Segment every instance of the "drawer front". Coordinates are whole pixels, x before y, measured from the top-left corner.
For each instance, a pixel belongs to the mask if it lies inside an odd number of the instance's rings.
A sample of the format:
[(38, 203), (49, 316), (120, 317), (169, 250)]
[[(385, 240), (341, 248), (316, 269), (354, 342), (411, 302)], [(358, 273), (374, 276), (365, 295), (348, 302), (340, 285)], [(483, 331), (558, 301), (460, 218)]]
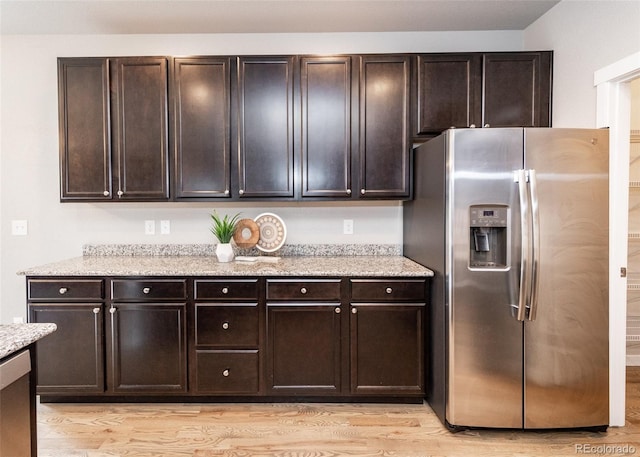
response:
[(396, 280), (392, 279), (388, 280), (379, 280), (353, 279), (351, 282), (351, 297), (353, 301), (394, 301), (398, 300), (407, 301), (424, 301), (426, 296), (426, 279), (404, 280)]
[(246, 351), (197, 351), (195, 388), (198, 393), (216, 393), (239, 394), (259, 393), (259, 359), (257, 350), (248, 350)]
[(240, 348), (256, 348), (259, 343), (259, 314), (257, 304), (232, 305), (196, 304), (195, 309), (196, 332), (195, 341), (197, 346), (235, 347)]
[(59, 301), (78, 300), (102, 300), (104, 296), (103, 280), (99, 279), (92, 280), (68, 279), (54, 279), (50, 280), (46, 279), (30, 279), (28, 282), (28, 300), (35, 300)]
[(186, 280), (112, 280), (112, 300), (176, 300), (186, 300), (187, 294)]
[(194, 280), (194, 296), (196, 300), (258, 300), (258, 279), (252, 280)]
[(329, 279), (327, 280), (320, 279), (316, 280), (267, 280), (267, 299), (305, 300), (326, 300), (339, 301), (341, 297), (340, 290), (341, 281), (338, 279)]

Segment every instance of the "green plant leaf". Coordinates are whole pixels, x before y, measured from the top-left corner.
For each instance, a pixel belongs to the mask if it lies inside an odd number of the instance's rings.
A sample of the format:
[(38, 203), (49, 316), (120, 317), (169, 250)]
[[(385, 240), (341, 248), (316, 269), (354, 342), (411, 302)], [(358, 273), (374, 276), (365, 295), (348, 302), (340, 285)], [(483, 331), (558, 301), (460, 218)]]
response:
[(213, 224), (210, 230), (220, 243), (229, 243), (231, 240), (235, 231), (237, 223), (239, 219), (240, 213), (238, 213), (231, 218), (227, 215), (221, 218), (215, 209), (214, 212), (210, 214)]

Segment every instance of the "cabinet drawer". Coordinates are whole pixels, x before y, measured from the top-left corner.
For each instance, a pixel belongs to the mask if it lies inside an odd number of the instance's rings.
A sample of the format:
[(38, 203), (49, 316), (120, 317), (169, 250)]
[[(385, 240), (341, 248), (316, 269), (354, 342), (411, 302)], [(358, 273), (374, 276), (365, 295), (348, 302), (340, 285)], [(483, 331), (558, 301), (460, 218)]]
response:
[(390, 301), (401, 300), (424, 301), (426, 296), (426, 279), (404, 280), (379, 280), (353, 279), (351, 282), (351, 297), (353, 301)]
[(257, 350), (249, 350), (245, 351), (196, 351), (197, 360), (195, 388), (198, 393), (257, 393), (259, 389), (259, 359)]
[(186, 300), (187, 296), (186, 289), (186, 280), (112, 280), (112, 286), (111, 297), (113, 301), (122, 300)]
[(194, 296), (196, 300), (257, 300), (258, 296), (258, 279), (252, 280), (194, 280)]
[(227, 305), (203, 304), (196, 304), (195, 309), (196, 332), (195, 339), (196, 345), (200, 346), (204, 345), (224, 347), (257, 347), (259, 336), (259, 314), (257, 304), (250, 304)]
[(43, 279), (33, 280), (28, 280), (28, 300), (35, 300), (59, 301), (76, 300), (101, 300), (104, 296), (103, 280), (59, 279), (49, 280)]
[(316, 280), (267, 280), (267, 299), (307, 300), (340, 300), (340, 287), (341, 281), (338, 279), (329, 279), (327, 280), (320, 279)]

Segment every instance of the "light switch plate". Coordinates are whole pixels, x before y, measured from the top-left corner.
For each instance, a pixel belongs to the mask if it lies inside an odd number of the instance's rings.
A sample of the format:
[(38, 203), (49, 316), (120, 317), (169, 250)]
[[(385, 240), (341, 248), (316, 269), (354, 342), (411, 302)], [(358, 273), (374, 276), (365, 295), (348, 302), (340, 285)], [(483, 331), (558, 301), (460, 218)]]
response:
[(352, 235), (354, 232), (354, 221), (351, 219), (344, 219), (343, 222), (343, 234)]
[(171, 229), (170, 220), (161, 220), (160, 223), (160, 233), (164, 235), (166, 235), (170, 234)]

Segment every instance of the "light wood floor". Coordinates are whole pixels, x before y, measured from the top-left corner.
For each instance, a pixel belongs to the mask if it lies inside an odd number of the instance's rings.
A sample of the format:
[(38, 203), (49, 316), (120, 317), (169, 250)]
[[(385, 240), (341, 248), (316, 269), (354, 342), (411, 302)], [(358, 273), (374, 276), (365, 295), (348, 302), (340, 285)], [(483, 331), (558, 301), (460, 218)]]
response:
[(300, 403), (254, 404), (41, 404), (38, 408), (38, 435), (39, 457), (105, 457), (109, 456), (162, 457), (183, 456), (290, 457), (387, 456), (403, 457), (452, 456), (469, 457), (500, 457), (602, 455), (640, 455), (640, 368), (632, 368), (627, 372), (627, 419), (625, 427), (612, 428), (606, 433), (576, 432), (535, 432), (475, 430), (452, 434), (443, 427), (427, 405), (330, 404)]

